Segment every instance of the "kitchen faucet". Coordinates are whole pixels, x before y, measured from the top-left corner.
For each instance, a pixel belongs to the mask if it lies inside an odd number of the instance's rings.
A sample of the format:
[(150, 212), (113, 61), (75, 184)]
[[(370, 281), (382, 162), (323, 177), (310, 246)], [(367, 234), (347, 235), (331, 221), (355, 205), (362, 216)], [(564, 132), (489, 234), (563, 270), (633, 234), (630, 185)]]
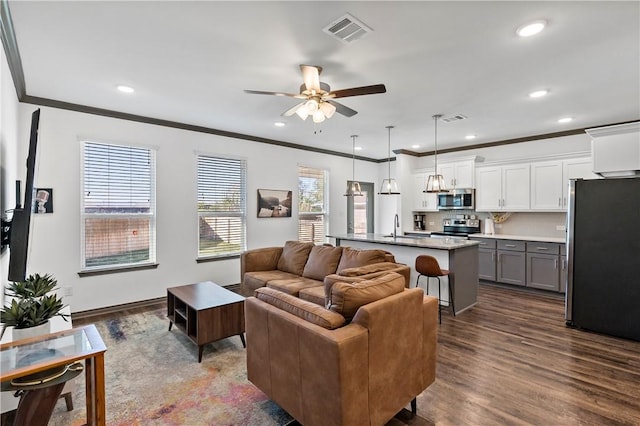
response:
[(399, 228), (399, 219), (398, 214), (395, 214), (394, 221), (393, 234), (394, 240), (397, 236), (396, 229)]

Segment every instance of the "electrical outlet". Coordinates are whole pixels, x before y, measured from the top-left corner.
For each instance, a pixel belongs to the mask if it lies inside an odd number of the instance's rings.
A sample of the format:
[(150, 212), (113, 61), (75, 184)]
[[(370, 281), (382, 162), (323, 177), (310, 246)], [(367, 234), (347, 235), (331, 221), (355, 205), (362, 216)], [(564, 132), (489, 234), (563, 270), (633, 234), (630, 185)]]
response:
[(494, 227), (498, 229), (502, 228), (502, 224), (495, 224)]
[(435, 222), (431, 221), (429, 222), (429, 226), (434, 226), (435, 224)]
[(73, 293), (72, 288), (71, 286), (67, 286), (65, 287), (64, 288), (64, 296), (72, 296)]
[(557, 231), (566, 231), (566, 226), (564, 225), (557, 225), (556, 228)]

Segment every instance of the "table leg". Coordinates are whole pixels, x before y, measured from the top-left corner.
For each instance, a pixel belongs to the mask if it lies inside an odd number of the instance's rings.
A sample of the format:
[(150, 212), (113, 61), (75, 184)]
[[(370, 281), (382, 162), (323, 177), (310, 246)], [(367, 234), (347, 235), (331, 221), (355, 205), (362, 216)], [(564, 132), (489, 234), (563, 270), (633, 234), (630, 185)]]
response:
[(242, 342), (244, 348), (246, 348), (246, 344), (245, 340), (244, 335), (242, 332), (240, 335), (239, 333), (239, 336)]
[(168, 331), (171, 331), (173, 323), (171, 320), (169, 326)]
[(200, 363), (202, 361), (203, 349), (204, 345), (199, 345), (198, 348), (198, 362)]
[(104, 354), (99, 354), (94, 357), (86, 359), (85, 364), (86, 399), (87, 425), (92, 426), (106, 426), (106, 420), (105, 384), (104, 377)]

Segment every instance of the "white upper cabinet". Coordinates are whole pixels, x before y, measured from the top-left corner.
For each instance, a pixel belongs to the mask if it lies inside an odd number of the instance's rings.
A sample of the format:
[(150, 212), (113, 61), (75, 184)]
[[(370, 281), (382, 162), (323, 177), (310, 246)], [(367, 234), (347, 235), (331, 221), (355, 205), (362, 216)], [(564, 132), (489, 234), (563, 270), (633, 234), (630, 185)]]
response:
[(472, 159), (467, 161), (463, 161), (448, 163), (443, 163), (438, 165), (438, 172), (443, 176), (447, 189), (462, 188), (474, 188), (475, 163)]
[(425, 193), (426, 183), (428, 175), (433, 173), (433, 171), (426, 171), (428, 172), (413, 173), (414, 182), (413, 191), (414, 211), (437, 211), (437, 193)]
[(580, 157), (582, 158), (536, 162), (531, 164), (531, 210), (552, 211), (566, 211), (568, 199), (568, 191), (569, 179), (574, 179), (578, 178), (587, 179), (595, 179), (599, 177), (592, 172), (592, 161), (590, 157)]
[(530, 207), (530, 165), (528, 163), (499, 166), (483, 167), (476, 169), (476, 211), (527, 211)]

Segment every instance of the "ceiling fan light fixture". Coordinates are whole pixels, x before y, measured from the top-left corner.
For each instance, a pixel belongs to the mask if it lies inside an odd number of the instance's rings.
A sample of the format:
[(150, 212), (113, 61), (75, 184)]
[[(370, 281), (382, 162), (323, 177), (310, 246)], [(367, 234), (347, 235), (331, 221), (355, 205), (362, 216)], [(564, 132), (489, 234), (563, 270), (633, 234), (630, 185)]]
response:
[(313, 114), (312, 116), (314, 124), (315, 123), (320, 123), (324, 121), (325, 119), (325, 115), (322, 110), (316, 110)]
[(399, 195), (400, 193), (397, 181), (391, 178), (390, 165), (391, 161), (390, 150), (391, 129), (395, 126), (385, 126), (388, 130), (388, 178), (383, 179), (380, 190), (379, 195)]
[(306, 120), (309, 114), (305, 105), (303, 105), (299, 107), (295, 112), (302, 120)]
[(318, 105), (319, 107), (317, 100), (313, 99), (309, 99), (304, 105), (309, 114), (313, 113), (318, 110)]
[(322, 102), (320, 106), (320, 110), (323, 112), (326, 117), (327, 118), (331, 118), (334, 114), (336, 110), (335, 106), (328, 102)]

